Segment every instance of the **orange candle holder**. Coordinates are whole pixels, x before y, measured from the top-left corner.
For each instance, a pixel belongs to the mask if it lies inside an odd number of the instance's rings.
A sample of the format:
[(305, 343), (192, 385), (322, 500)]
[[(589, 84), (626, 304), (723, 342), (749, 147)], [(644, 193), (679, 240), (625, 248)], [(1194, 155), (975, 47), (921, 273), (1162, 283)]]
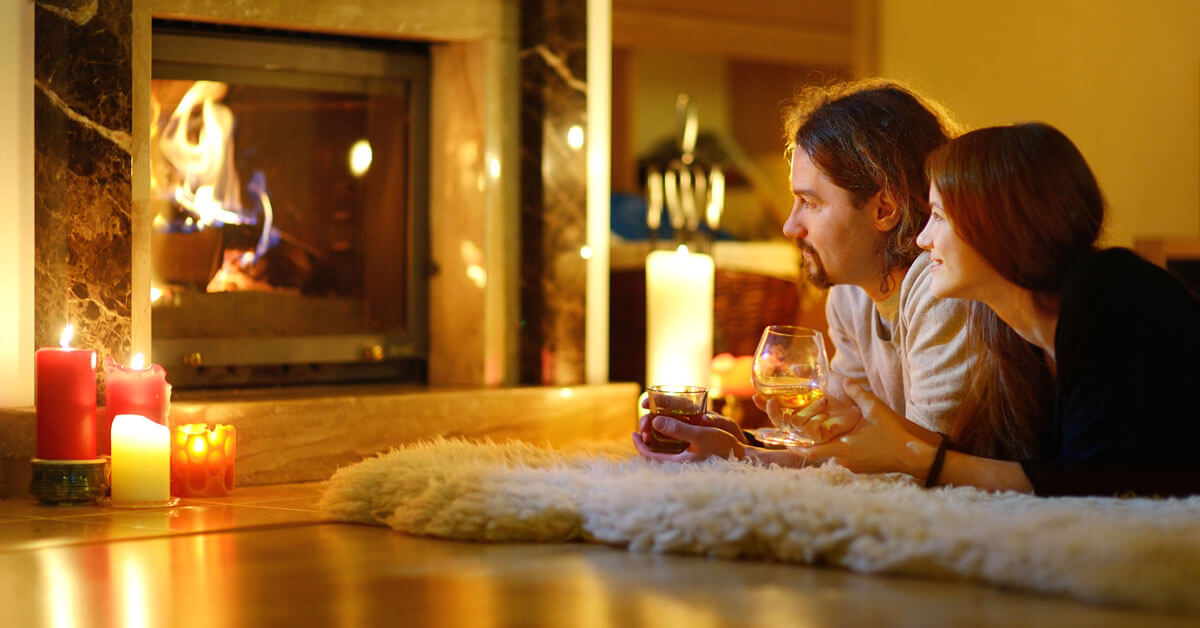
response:
[(228, 425), (217, 425), (211, 428), (203, 424), (184, 424), (172, 428), (171, 451), (171, 494), (180, 497), (227, 497), (234, 488), (235, 481), (234, 467), (236, 451), (236, 428)]

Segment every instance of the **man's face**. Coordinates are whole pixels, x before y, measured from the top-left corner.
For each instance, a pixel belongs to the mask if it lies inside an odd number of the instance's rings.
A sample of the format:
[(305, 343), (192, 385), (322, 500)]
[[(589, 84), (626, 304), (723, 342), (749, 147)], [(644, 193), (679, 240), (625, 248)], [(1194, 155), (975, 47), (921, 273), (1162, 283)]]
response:
[(880, 270), (875, 244), (880, 235), (871, 220), (875, 198), (868, 202), (866, 207), (857, 208), (849, 191), (837, 186), (818, 168), (803, 150), (795, 150), (792, 155), (791, 184), (794, 201), (792, 209), (782, 231), (802, 250), (804, 265), (811, 283), (821, 288), (827, 288), (835, 284), (851, 284), (864, 286), (871, 282), (878, 282)]

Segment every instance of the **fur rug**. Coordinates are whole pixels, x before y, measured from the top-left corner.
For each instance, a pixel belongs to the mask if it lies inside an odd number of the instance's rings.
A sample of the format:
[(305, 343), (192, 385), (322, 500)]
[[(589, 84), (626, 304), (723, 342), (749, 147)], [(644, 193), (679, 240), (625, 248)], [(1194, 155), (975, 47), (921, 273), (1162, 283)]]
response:
[(905, 476), (857, 476), (834, 464), (797, 470), (725, 460), (683, 465), (651, 463), (632, 456), (630, 445), (608, 444), (561, 452), (520, 442), (478, 443), (440, 439), (400, 448), (337, 471), (322, 496), (321, 509), (337, 520), (386, 525), (405, 533), (461, 540), (527, 542), (591, 541), (627, 547), (632, 551), (693, 554), (732, 559), (755, 559), (841, 566), (854, 571), (973, 580), (1008, 588), (1069, 596), (1086, 601), (1200, 613), (1200, 497), (1186, 499), (1044, 498), (963, 488), (925, 490)]

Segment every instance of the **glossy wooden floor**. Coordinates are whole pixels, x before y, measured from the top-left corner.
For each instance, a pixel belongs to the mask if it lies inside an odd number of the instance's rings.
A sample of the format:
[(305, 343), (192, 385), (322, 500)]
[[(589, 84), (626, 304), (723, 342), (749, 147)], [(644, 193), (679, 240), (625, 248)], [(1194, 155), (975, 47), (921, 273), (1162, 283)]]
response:
[(0, 626), (379, 626), (686, 626), (693, 628), (740, 625), (768, 626), (949, 625), (984, 626), (1091, 626), (1200, 625), (1200, 620), (1086, 605), (1062, 599), (1019, 594), (963, 583), (863, 576), (838, 570), (790, 565), (631, 554), (623, 549), (587, 544), (541, 545), (462, 543), (404, 536), (384, 528), (323, 522), (315, 509), (319, 483), (240, 489), (229, 499), (186, 500), (174, 509), (116, 510), (97, 507), (51, 508), (27, 499), (0, 500)]

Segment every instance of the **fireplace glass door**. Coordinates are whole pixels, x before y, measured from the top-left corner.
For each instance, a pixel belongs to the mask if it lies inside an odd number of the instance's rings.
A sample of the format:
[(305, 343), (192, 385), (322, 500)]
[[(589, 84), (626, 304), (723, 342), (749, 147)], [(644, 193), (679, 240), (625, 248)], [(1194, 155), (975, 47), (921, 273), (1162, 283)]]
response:
[(151, 164), (153, 358), (171, 371), (175, 385), (196, 386), (297, 383), (377, 379), (423, 380), (426, 364), (428, 87), (429, 51), (406, 44), (195, 26), (156, 21), (153, 39)]

